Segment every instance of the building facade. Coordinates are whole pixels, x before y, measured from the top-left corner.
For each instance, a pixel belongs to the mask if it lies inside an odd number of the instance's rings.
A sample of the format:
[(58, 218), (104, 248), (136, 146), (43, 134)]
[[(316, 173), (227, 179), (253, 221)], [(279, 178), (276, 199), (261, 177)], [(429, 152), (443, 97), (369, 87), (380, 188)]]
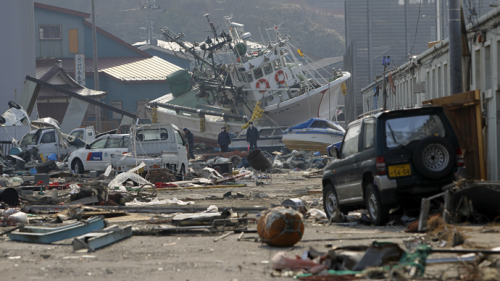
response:
[[(98, 62), (99, 84), (99, 90), (107, 92), (107, 96), (101, 97), (101, 101), (129, 112), (139, 114), (143, 111), (146, 103), (170, 92), (166, 79), (166, 76), (182, 68), (165, 60), (142, 51), (100, 28), (96, 26), (96, 35)], [(84, 56), (81, 72), (85, 79), (84, 86), (94, 90), (92, 22), (85, 20), (90, 18), (90, 14), (43, 4), (35, 3), (35, 43), (37, 66), (52, 65), (60, 59), (65, 72), (76, 79), (75, 56), (80, 55)], [(121, 116), (107, 111), (101, 110), (101, 118), (104, 129), (111, 129), (117, 126)], [(95, 121), (95, 107), (88, 111), (87, 119), (89, 126)], [(49, 103), (50, 108), (50, 99), (40, 99), (37, 103)], [(64, 108), (59, 105), (59, 109)]]
[[(496, 181), (500, 180), (500, 121), (499, 117), (500, 103), (500, 86), (498, 77), (500, 72), (500, 29), (498, 23), (500, 19), (500, 7), (492, 10), (467, 26), (469, 48), (471, 53), (470, 62), (470, 69), (463, 66), (464, 90), (479, 90), (485, 127), (483, 129), (485, 144), (487, 175), (488, 180)], [(416, 107), (421, 106), (423, 101), (449, 96), (450, 92), (448, 38), (437, 44), (391, 72), (394, 83), (394, 88), (391, 83), (387, 84), (387, 109), (396, 109)], [(383, 83), (381, 78), (362, 89), (362, 103), (364, 112), (382, 107), (384, 100), (381, 94), (377, 95), (377, 90)]]

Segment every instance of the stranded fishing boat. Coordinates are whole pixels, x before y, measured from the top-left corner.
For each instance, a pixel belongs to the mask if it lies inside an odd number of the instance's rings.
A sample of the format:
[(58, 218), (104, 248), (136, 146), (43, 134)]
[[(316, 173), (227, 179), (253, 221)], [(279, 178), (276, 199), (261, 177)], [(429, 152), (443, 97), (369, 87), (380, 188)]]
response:
[[(149, 107), (153, 109), (153, 118), (161, 122), (170, 122), (182, 128), (188, 128), (195, 136), (196, 140), (214, 144), (222, 125), (226, 126), (227, 130), (236, 135), (248, 127), (248, 122), (252, 120), (257, 128), (268, 128), (289, 127), (312, 118), (321, 118), (330, 119), (336, 114), (338, 94), (346, 90), (344, 82), (351, 76), (348, 72), (332, 72), (332, 77), (323, 77), (318, 73), (309, 71), (302, 63), (307, 61), (302, 51), (290, 44), (290, 36), (281, 34), (278, 27), (273, 28), (275, 41), (266, 42), (266, 46), (249, 43), (250, 32), (244, 32), (242, 24), (231, 22), (231, 17), (224, 17), (229, 33), (222, 31), (220, 35), (206, 14), (213, 35), (204, 42), (198, 43), (190, 43), (183, 40), (183, 34), (176, 34), (167, 28), (160, 29), (168, 41), (175, 42), (185, 51), (195, 57), (195, 65), (190, 72), (186, 70), (179, 71), (166, 78), (172, 93), (149, 102)], [(299, 53), (298, 59), (293, 53)]]
[(312, 118), (312, 119), (298, 125), (288, 128), (283, 134), (282, 140), (289, 150), (319, 151), (323, 154), (327, 155), (327, 147), (332, 144), (343, 140), (345, 133), (345, 131), (338, 123), (323, 119)]

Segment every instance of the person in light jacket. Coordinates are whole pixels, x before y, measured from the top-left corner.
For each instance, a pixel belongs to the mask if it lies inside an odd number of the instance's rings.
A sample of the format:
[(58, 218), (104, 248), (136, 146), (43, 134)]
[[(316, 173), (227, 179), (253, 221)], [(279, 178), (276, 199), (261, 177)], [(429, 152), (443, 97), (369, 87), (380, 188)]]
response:
[(249, 149), (252, 150), (258, 149), (257, 144), (257, 142), (259, 138), (259, 133), (258, 129), (253, 126), (253, 122), (251, 121), (249, 124), (249, 128), (247, 131), (246, 135), (247, 141), (249, 144)]
[(230, 143), (231, 145), (231, 139), (229, 134), (226, 130), (226, 128), (224, 125), (221, 129), (221, 133), (219, 133), (217, 143), (219, 147), (220, 145), (221, 151), (222, 152), (228, 152), (228, 147)]

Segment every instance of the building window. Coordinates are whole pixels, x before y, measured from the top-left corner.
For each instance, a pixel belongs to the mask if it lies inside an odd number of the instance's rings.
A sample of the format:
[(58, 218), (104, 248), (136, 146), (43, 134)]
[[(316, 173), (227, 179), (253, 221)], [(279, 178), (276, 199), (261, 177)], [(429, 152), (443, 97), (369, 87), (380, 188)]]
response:
[(61, 40), (61, 25), (41, 25), (39, 26), (40, 38), (42, 40)]

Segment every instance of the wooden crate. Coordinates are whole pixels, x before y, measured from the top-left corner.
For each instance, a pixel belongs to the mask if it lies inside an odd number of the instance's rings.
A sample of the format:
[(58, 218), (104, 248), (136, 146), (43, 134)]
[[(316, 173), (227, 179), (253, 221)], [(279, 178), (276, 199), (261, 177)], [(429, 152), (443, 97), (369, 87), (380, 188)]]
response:
[(476, 90), (455, 95), (424, 101), (423, 104), (430, 104), (443, 107), (446, 114), (450, 120), (459, 139), (460, 145), (464, 153), (464, 163), (467, 169), (467, 178), (473, 179), (486, 180), (486, 172), (484, 148), (484, 140), (482, 132), (482, 122), (480, 102), (480, 90)]

